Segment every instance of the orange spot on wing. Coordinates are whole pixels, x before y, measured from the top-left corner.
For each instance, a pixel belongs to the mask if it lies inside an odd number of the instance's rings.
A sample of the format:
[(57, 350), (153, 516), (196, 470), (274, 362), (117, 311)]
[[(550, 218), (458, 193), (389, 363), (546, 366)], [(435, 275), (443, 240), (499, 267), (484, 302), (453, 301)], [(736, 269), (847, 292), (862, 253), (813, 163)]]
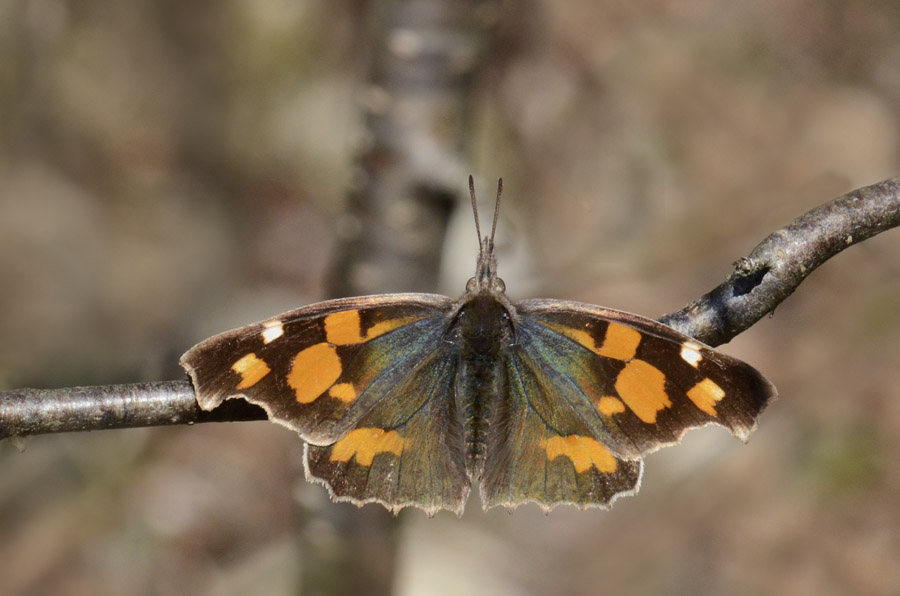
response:
[(544, 325), (565, 336), (595, 353), (599, 353), (599, 349), (593, 336), (588, 332), (582, 329), (576, 329), (562, 324), (556, 323), (545, 322)]
[(395, 431), (387, 431), (377, 428), (362, 428), (351, 431), (332, 446), (330, 460), (346, 462), (355, 456), (355, 460), (359, 465), (368, 466), (372, 464), (375, 455), (379, 453), (391, 453), (397, 456), (401, 456), (406, 441)]
[(598, 347), (594, 336), (586, 330), (573, 328), (560, 324), (544, 323), (549, 327), (599, 355), (620, 360), (628, 360), (634, 357), (641, 340), (641, 333), (633, 328), (614, 322), (609, 322), (602, 345)]
[(347, 345), (361, 342), (365, 339), (361, 336), (360, 321), (360, 313), (356, 310), (347, 310), (333, 313), (325, 317), (324, 323), (327, 341), (332, 344), (337, 345)]
[(592, 351), (598, 354), (598, 349), (594, 337), (586, 331), (559, 326), (554, 326), (554, 329)]
[(238, 360), (230, 368), (242, 377), (240, 382), (235, 389), (245, 389), (253, 386), (272, 371), (265, 362), (253, 353), (249, 353)]
[(598, 412), (605, 416), (609, 416), (620, 413), (625, 411), (625, 406), (621, 400), (615, 397), (609, 396), (603, 396), (593, 402)]
[(647, 424), (655, 423), (659, 411), (672, 405), (668, 395), (665, 390), (665, 376), (661, 371), (645, 361), (632, 359), (618, 375), (615, 386), (619, 396), (638, 418)]
[(628, 360), (634, 358), (636, 352), (641, 340), (641, 333), (633, 328), (611, 321), (608, 325), (603, 343), (598, 352), (600, 355), (619, 360)]
[(423, 317), (402, 317), (378, 322), (368, 329), (364, 335), (362, 331), (360, 314), (358, 310), (348, 310), (329, 314), (324, 321), (327, 341), (335, 345), (348, 345), (367, 341), (422, 318)]
[(725, 391), (709, 378), (705, 378), (687, 391), (687, 395), (697, 408), (712, 416), (718, 415), (715, 408), (716, 403), (722, 399), (725, 395)]
[(421, 319), (423, 317), (407, 317), (403, 318), (399, 318), (382, 321), (372, 326), (366, 333), (366, 340), (370, 340), (405, 325)]
[(310, 403), (322, 395), (340, 377), (342, 370), (341, 362), (335, 347), (326, 343), (320, 343), (309, 347), (301, 351), (294, 357), (291, 369), (287, 376), (287, 383), (295, 392), (296, 400), (301, 403)]
[(329, 395), (346, 403), (351, 403), (356, 399), (357, 395), (354, 386), (350, 383), (340, 383), (333, 385), (329, 391)]
[(570, 435), (565, 437), (557, 436), (542, 440), (541, 447), (546, 450), (548, 459), (553, 460), (561, 456), (567, 457), (572, 463), (577, 473), (584, 473), (592, 467), (603, 473), (614, 473), (617, 468), (617, 462), (615, 458), (607, 448), (597, 441), (591, 438), (578, 435)]

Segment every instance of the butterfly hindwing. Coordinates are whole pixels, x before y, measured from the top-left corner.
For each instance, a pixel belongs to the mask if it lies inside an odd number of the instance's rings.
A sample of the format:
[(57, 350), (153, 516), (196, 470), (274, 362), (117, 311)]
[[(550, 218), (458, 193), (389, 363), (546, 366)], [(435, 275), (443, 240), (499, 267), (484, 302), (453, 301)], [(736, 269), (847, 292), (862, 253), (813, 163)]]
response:
[(642, 455), (678, 441), (686, 430), (708, 424), (721, 424), (742, 440), (747, 440), (765, 406), (777, 394), (773, 385), (754, 368), (739, 360), (708, 347), (662, 324), (636, 315), (575, 302), (548, 300), (530, 300), (516, 305), (526, 332), (546, 338), (545, 329), (556, 336), (556, 340), (543, 343), (558, 346), (555, 350), (548, 346), (538, 352), (527, 347), (527, 353), (546, 360), (559, 385), (577, 388), (571, 399), (594, 426), (603, 428), (604, 439), (615, 452), (630, 455)]
[(389, 507), (415, 504), (431, 511), (444, 508), (460, 511), (468, 490), (462, 454), (464, 439), (454, 426), (455, 414), (450, 411), (456, 362), (443, 341), (446, 316), (454, 301), (437, 295), (409, 294), (333, 300), (286, 313), (267, 321), (227, 332), (198, 344), (181, 358), (192, 377), (200, 405), (210, 410), (227, 398), (242, 397), (265, 408), (273, 420), (297, 431), (310, 444), (307, 449), (307, 475), (327, 485), (334, 497), (359, 503), (377, 501)]
[(346, 436), (329, 446), (308, 445), (307, 450), (307, 475), (329, 486), (332, 497), (357, 503), (376, 501), (395, 511), (409, 505), (415, 505), (432, 514), (439, 509), (447, 509), (461, 514), (469, 489), (469, 481), (466, 475), (463, 433), (452, 397), (457, 367), (457, 358), (446, 344), (422, 357), (373, 407)]
[(481, 491), (484, 508), (499, 506), (511, 508), (526, 502), (534, 502), (547, 509), (559, 504), (608, 507), (617, 496), (634, 494), (639, 487), (643, 461), (614, 453), (607, 447), (603, 430), (584, 417), (577, 404), (577, 391), (558, 382), (544, 352), (545, 346), (541, 342), (531, 343), (527, 329), (519, 328), (521, 342), (511, 350), (504, 362), (507, 398), (500, 401), (489, 426)]

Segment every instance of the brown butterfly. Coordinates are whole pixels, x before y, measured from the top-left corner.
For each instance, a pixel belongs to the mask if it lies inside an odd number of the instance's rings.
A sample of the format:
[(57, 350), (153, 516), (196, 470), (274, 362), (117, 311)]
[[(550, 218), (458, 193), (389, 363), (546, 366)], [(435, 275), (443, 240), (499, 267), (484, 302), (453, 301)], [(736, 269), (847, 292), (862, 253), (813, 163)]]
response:
[[(709, 424), (723, 425), (743, 441), (750, 436), (763, 409), (776, 394), (774, 386), (756, 369), (649, 318), (582, 303), (550, 299), (510, 302), (498, 274), (493, 241), (503, 180), (499, 181), (492, 236), (482, 238), (475, 211), (480, 248), (476, 271), (459, 300), (432, 294), (392, 294), (341, 299), (318, 303), (209, 338), (186, 352), (180, 362), (191, 374), (200, 406), (208, 411), (229, 398), (241, 397), (266, 409), (271, 419), (298, 432), (306, 443), (306, 477), (327, 487), (334, 500), (359, 504), (378, 502), (393, 511), (412, 505), (432, 514), (442, 508), (461, 514), (472, 484), (479, 486), (484, 508), (534, 502), (547, 509), (559, 504), (608, 507), (618, 496), (634, 494), (640, 486), (643, 455), (679, 441), (686, 430)], [(474, 183), (469, 177), (472, 205), (475, 210)]]

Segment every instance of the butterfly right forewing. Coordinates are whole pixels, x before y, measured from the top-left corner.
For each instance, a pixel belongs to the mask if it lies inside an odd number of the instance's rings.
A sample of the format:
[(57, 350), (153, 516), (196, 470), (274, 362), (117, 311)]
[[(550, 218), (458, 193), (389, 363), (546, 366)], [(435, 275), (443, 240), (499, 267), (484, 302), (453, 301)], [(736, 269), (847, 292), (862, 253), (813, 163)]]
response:
[[(560, 383), (574, 384), (581, 399), (575, 399), (585, 413), (593, 409), (593, 420), (599, 421), (613, 448), (622, 453), (644, 454), (677, 442), (687, 430), (709, 424), (721, 425), (745, 442), (755, 428), (761, 412), (777, 395), (775, 388), (761, 373), (743, 361), (713, 349), (667, 326), (637, 315), (576, 302), (548, 300), (529, 300), (518, 305), (520, 314), (537, 336), (545, 337), (547, 345), (561, 345), (553, 369), (565, 374)], [(544, 353), (553, 354), (549, 348)]]
[(553, 300), (531, 300), (516, 305), (515, 340), (504, 359), (508, 396), (494, 413), (486, 451), (482, 491), (486, 507), (532, 501), (548, 508), (561, 503), (607, 507), (617, 496), (635, 493), (639, 486), (643, 455), (678, 441), (686, 430), (708, 424), (719, 424), (746, 441), (764, 407), (775, 395), (775, 388), (755, 369), (652, 320), (591, 305)]

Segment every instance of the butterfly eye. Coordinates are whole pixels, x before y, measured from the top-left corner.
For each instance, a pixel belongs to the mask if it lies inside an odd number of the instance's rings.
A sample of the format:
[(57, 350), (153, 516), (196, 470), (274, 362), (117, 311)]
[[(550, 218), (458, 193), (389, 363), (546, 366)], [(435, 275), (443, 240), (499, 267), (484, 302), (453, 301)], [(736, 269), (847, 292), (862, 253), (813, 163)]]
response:
[(505, 283), (502, 279), (498, 278), (495, 278), (493, 282), (494, 290), (500, 292), (505, 292), (506, 288)]
[(476, 279), (473, 277), (468, 280), (466, 286), (466, 291), (469, 292), (473, 292), (475, 289), (476, 283)]

